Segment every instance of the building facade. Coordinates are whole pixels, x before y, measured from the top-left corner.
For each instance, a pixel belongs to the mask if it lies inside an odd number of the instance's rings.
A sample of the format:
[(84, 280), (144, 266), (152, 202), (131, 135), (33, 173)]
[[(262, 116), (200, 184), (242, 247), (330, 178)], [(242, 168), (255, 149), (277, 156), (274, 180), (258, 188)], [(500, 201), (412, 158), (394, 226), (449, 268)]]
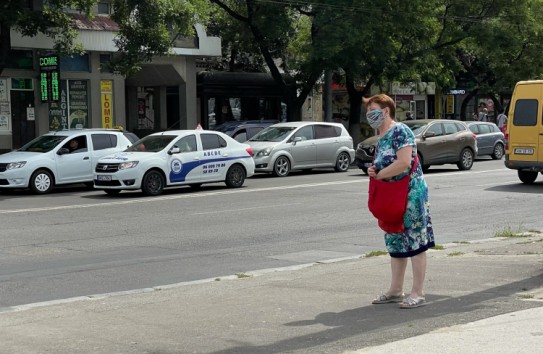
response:
[(80, 56), (58, 58), (53, 88), (49, 80), (48, 89), (58, 93), (57, 99), (51, 100), (44, 96), (44, 77), (51, 78), (44, 73), (44, 65), (49, 63), (46, 58), (55, 58), (52, 39), (41, 34), (35, 37), (25, 37), (12, 29), (12, 53), (10, 62), (0, 78), (0, 153), (17, 149), (37, 136), (52, 130), (86, 128), (109, 128), (120, 126), (141, 136), (151, 131), (162, 130), (174, 125), (179, 129), (194, 128), (198, 124), (196, 86), (196, 61), (203, 57), (221, 56), (221, 43), (218, 37), (208, 37), (202, 26), (196, 26), (196, 37), (174, 41), (173, 55), (155, 58), (152, 62), (142, 65), (142, 70), (135, 75), (126, 78), (118, 73), (108, 71), (107, 64), (116, 49), (114, 39), (119, 29), (118, 25), (110, 19), (106, 12), (98, 7), (92, 20), (80, 14), (71, 14), (79, 34), (78, 39), (86, 52)]

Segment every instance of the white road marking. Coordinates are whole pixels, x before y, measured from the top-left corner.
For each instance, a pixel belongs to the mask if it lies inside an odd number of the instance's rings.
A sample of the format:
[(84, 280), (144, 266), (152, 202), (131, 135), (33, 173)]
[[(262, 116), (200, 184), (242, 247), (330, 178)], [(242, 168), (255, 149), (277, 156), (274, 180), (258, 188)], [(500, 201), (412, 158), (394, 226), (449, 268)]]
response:
[[(125, 205), (139, 203), (155, 202), (167, 200), (175, 200), (193, 198), (199, 198), (212, 196), (225, 195), (240, 193), (247, 193), (262, 192), (278, 190), (306, 188), (311, 188), (325, 186), (329, 186), (358, 183), (366, 183), (370, 180), (367, 178), (355, 179), (357, 180), (345, 181), (323, 182), (319, 183), (303, 184), (288, 186), (280, 186), (272, 187), (239, 189), (189, 194), (174, 195), (134, 199), (128, 200), (89, 204), (69, 205), (52, 207), (32, 208), (8, 210), (0, 210), (0, 214), (5, 214), (24, 213), (63, 210), (68, 210), (88, 208), (110, 206)], [(510, 172), (509, 170), (499, 169), (494, 170), (476, 171), (459, 171), (445, 173), (433, 174), (425, 174), (425, 179), (433, 179), (439, 177), (452, 176), (456, 176), (467, 173), (474, 174), (492, 173), (503, 172)], [(495, 183), (497, 185), (504, 183)]]

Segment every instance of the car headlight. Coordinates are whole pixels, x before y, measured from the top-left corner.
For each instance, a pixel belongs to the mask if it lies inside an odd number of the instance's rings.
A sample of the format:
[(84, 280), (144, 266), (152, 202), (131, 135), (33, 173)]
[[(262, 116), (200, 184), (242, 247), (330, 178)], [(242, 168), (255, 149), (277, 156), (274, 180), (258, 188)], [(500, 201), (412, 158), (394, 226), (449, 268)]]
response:
[(269, 147), (259, 151), (256, 155), (256, 157), (258, 157), (269, 156), (273, 148)]
[(26, 161), (20, 161), (18, 162), (8, 163), (6, 167), (6, 171), (7, 170), (22, 168), (26, 163)]
[(138, 161), (128, 161), (130, 162), (125, 162), (120, 164), (119, 166), (119, 170), (121, 170), (133, 168), (137, 166), (138, 165)]

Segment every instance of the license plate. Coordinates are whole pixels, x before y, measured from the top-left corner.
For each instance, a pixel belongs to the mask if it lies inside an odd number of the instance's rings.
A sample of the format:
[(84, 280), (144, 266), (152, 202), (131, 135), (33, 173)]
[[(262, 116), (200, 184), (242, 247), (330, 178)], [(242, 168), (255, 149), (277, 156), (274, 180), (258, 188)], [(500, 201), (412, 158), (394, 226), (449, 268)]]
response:
[(372, 166), (372, 163), (364, 163), (363, 166), (368, 168)]
[(98, 181), (110, 181), (112, 180), (112, 176), (106, 175), (98, 175), (97, 178)]
[(529, 155), (533, 155), (534, 153), (534, 149), (530, 148), (515, 148), (514, 151), (515, 154)]

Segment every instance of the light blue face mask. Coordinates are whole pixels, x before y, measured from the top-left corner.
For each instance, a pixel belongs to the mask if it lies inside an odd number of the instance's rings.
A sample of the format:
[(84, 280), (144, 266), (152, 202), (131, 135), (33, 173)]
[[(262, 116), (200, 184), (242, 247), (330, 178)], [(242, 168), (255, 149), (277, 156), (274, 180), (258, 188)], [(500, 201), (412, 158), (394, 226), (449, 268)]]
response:
[(366, 116), (368, 122), (371, 127), (375, 129), (379, 128), (383, 122), (385, 117), (382, 109), (376, 109), (367, 113)]

